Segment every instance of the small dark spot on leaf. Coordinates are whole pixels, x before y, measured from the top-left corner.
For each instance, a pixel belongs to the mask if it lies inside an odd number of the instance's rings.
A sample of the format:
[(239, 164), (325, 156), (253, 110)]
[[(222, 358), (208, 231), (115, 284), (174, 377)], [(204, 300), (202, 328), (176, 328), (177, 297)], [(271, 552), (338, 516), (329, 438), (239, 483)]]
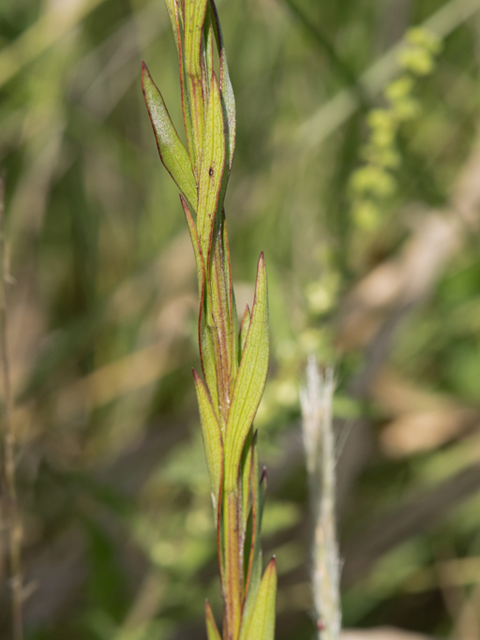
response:
[(214, 172), (213, 173), (213, 169), (214, 168), (210, 167), (209, 172), (209, 176), (212, 177)]

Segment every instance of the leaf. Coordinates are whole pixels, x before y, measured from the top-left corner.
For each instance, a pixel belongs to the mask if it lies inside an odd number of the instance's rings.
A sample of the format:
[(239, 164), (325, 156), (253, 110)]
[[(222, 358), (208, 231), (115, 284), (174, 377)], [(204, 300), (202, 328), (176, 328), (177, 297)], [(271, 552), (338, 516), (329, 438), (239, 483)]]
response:
[(219, 632), (208, 600), (206, 600), (205, 607), (205, 613), (207, 633), (208, 640), (222, 640)]
[(251, 318), (250, 309), (247, 303), (241, 323), (240, 328), (239, 343), (240, 341), (240, 355), (243, 353), (245, 346), (249, 328), (250, 326)]
[(276, 565), (275, 558), (272, 558), (265, 571), (258, 592), (252, 614), (249, 620), (244, 619), (241, 630), (239, 640), (273, 640), (275, 627), (275, 609), (277, 582)]
[(198, 177), (198, 188), (197, 229), (203, 253), (207, 264), (209, 263), (209, 254), (211, 240), (223, 178), (225, 159), (225, 138), (222, 108), (218, 84), (215, 74), (212, 73), (210, 92), (205, 118), (205, 133)]
[(216, 375), (214, 357), (215, 359), (211, 334), (205, 322), (204, 298), (205, 292), (205, 272), (203, 255), (195, 225), (187, 204), (184, 198), (180, 195), (181, 200), (189, 231), (195, 258), (199, 291), (200, 304), (198, 329), (201, 361), (202, 365), (202, 369), (215, 411), (217, 413), (218, 401)]
[(184, 22), (182, 5), (179, 0), (166, 0), (177, 48), (179, 65), (182, 109), (188, 147), (190, 155), (194, 175), (197, 175), (197, 154), (194, 135), (190, 100), (187, 86), (185, 64), (184, 60), (185, 56), (183, 26)]
[(253, 449), (252, 438), (252, 430), (250, 430), (245, 442), (244, 449), (242, 454), (241, 471), (242, 475), (241, 488), (242, 503), (241, 514), (241, 534), (244, 540), (246, 535), (247, 523), (249, 515), (250, 493), (252, 470)]
[[(203, 47), (204, 55), (201, 62), (202, 70), (202, 79), (204, 87), (209, 87), (211, 83), (211, 77), (214, 66), (213, 58), (214, 54), (214, 46), (213, 48), (214, 34), (212, 24), (211, 8), (209, 3), (207, 2), (205, 21), (203, 27)], [(205, 107), (208, 100), (208, 95), (203, 96)]]
[(217, 508), (222, 475), (223, 459), (223, 451), (221, 430), (210, 398), (200, 377), (197, 372), (193, 370), (201, 421), (203, 437), (208, 468), (210, 476), (212, 491), (215, 501), (215, 513)]
[(207, 0), (184, 0), (184, 8), (185, 42), (184, 46), (185, 58), (185, 74), (193, 132), (196, 162), (200, 157), (200, 153), (203, 146), (204, 134), (204, 111), (201, 64), (202, 35), (206, 12)]
[(266, 485), (266, 477), (263, 473), (259, 482), (258, 473), (258, 456), (256, 444), (256, 438), (257, 432), (255, 432), (253, 448), (253, 461), (251, 471), (252, 505), (251, 514), (251, 532), (250, 549), (245, 554), (248, 559), (248, 563), (244, 593), (244, 601), (243, 616), (247, 621), (252, 614), (262, 576), (262, 555), (260, 534)]
[(236, 116), (235, 99), (232, 85), (229, 74), (226, 52), (218, 14), (214, 0), (210, 0), (210, 4), (212, 8), (213, 24), (220, 60), (220, 89), (224, 111), (224, 116), (226, 124), (226, 136), (227, 140), (226, 145), (228, 166), (231, 170), (234, 155), (236, 136)]
[(267, 374), (269, 350), (268, 319), (267, 284), (264, 257), (262, 253), (259, 259), (255, 294), (250, 325), (236, 380), (226, 429), (225, 444), (225, 473), (226, 491), (233, 491), (237, 482), (239, 465), (244, 442), (254, 418), (262, 396)]
[(157, 146), (161, 160), (167, 170), (194, 210), (197, 203), (197, 189), (188, 153), (178, 135), (166, 107), (162, 95), (151, 78), (146, 64), (142, 62), (142, 87), (145, 101), (157, 142)]
[(232, 392), (238, 369), (239, 361), (239, 349), (238, 336), (239, 332), (238, 321), (238, 316), (235, 297), (232, 280), (231, 271), (230, 251), (225, 220), (225, 214), (223, 210), (222, 220), (223, 224), (222, 234), (223, 232), (223, 268), (226, 275), (226, 280), (228, 291), (229, 317), (229, 325), (230, 337), (229, 346), (230, 368), (231, 389), (229, 391), (231, 395)]
[(223, 211), (214, 228), (211, 240), (209, 271), (209, 278), (207, 286), (207, 301), (206, 321), (211, 328), (217, 357), (216, 366), (219, 412), (222, 428), (224, 429), (227, 421), (232, 387), (231, 377), (232, 373), (232, 353), (231, 298), (229, 294), (231, 290), (229, 279), (229, 272), (225, 267), (225, 247), (223, 239), (224, 218)]
[(179, 27), (178, 11), (182, 9), (177, 5), (176, 0), (165, 0), (172, 28), (174, 35), (177, 48), (177, 51), (180, 55), (181, 49), (181, 43)]
[(204, 260), (195, 225), (186, 201), (180, 193), (180, 198), (186, 219), (194, 253), (196, 267), (199, 292), (199, 297), (202, 298), (204, 289), (205, 277), (205, 271)]

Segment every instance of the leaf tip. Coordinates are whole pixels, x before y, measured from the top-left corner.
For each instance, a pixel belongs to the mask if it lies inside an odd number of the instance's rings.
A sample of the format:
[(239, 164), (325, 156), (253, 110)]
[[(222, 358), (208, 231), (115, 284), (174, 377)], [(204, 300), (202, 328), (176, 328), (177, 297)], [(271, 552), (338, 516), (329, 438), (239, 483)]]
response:
[(266, 482), (267, 480), (267, 467), (265, 466), (263, 466), (261, 475), (260, 479), (260, 483)]
[(276, 569), (276, 555), (274, 554), (267, 565), (265, 572), (266, 575), (270, 575), (270, 577), (276, 577), (277, 570)]
[(141, 65), (141, 79), (142, 89), (145, 94), (145, 84), (146, 80), (150, 80), (151, 82), (151, 77), (147, 66), (144, 60), (142, 60)]

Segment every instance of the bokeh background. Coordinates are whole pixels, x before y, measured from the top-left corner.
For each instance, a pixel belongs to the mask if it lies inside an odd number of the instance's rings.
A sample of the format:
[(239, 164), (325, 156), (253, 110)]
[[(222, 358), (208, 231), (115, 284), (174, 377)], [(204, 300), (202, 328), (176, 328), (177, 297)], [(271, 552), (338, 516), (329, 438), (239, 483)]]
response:
[[(480, 77), (480, 0), (218, 0), (238, 111), (237, 151), (226, 203), (234, 277), (240, 309), (252, 296), (257, 256), (265, 250), (269, 275), (272, 353), (268, 386), (258, 417), (261, 462), (269, 468), (269, 494), (264, 527), (264, 555), (276, 554), (280, 570), (277, 640), (303, 640), (314, 635), (309, 587), (310, 529), (298, 394), (308, 353), (336, 369), (335, 426), (338, 436), (338, 517), (343, 566), (344, 625), (366, 629), (388, 625), (438, 638), (480, 639)], [(18, 444), (18, 487), (24, 534), (24, 616), (28, 640), (190, 640), (203, 638), (203, 602), (208, 596), (218, 617), (221, 612), (210, 499), (191, 371), (199, 367), (196, 340), (197, 295), (194, 261), (176, 189), (160, 163), (140, 88), (140, 61), (144, 58), (164, 95), (175, 122), (181, 127), (176, 51), (162, 0), (2, 0), (0, 7), (0, 166), (6, 183), (6, 229), (11, 278), (8, 291), (9, 353), (16, 404), (13, 418)], [(0, 540), (0, 637), (10, 638), (5, 525)], [(439, 33), (441, 47), (428, 48), (418, 35), (405, 46), (407, 29), (423, 24)], [(407, 86), (390, 84), (408, 76)], [(402, 107), (409, 117), (395, 120)]]

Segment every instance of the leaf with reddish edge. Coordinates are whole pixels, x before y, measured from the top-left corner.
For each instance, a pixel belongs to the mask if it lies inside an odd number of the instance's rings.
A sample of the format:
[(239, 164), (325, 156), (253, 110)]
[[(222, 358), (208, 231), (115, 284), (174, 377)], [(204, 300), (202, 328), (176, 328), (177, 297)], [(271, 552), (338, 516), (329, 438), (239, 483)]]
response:
[(250, 311), (248, 304), (247, 303), (241, 323), (240, 328), (239, 337), (240, 357), (244, 350), (251, 320), (251, 316)]
[(210, 251), (223, 177), (225, 161), (225, 138), (222, 107), (219, 88), (215, 73), (212, 73), (212, 78), (209, 99), (205, 115), (205, 133), (198, 177), (198, 201), (196, 226), (202, 250), (208, 265), (210, 260)]
[(272, 558), (265, 571), (260, 585), (253, 609), (252, 613), (249, 619), (243, 618), (239, 640), (273, 640), (275, 627), (275, 611), (277, 582), (276, 563), (275, 558)]
[(205, 270), (204, 259), (195, 225), (187, 203), (184, 197), (180, 193), (180, 198), (186, 219), (194, 253), (196, 268), (199, 293), (199, 298), (203, 300), (205, 283)]
[(239, 332), (238, 321), (238, 317), (236, 303), (232, 280), (231, 270), (230, 252), (225, 219), (225, 213), (223, 209), (222, 214), (223, 225), (222, 229), (223, 237), (223, 267), (226, 278), (226, 282), (228, 295), (230, 335), (229, 346), (230, 351), (229, 354), (230, 378), (231, 382), (230, 397), (233, 392), (233, 388), (238, 369), (239, 361), (239, 357), (238, 352), (239, 346), (237, 337)]
[(204, 307), (205, 291), (205, 271), (203, 255), (195, 225), (186, 201), (180, 193), (180, 196), (189, 231), (195, 258), (199, 291), (199, 297), (200, 301), (198, 331), (199, 338), (200, 354), (202, 369), (205, 379), (216, 414), (217, 413), (218, 401), (217, 386), (215, 364), (215, 357), (211, 333), (205, 322), (205, 311)]
[[(201, 62), (202, 52), (202, 36), (208, 0), (184, 0), (184, 24), (189, 26), (185, 30), (184, 50), (185, 54), (185, 76), (190, 102), (189, 106), (191, 115), (195, 154), (195, 164), (198, 165), (204, 143), (204, 138), (207, 134), (204, 128), (204, 99), (203, 95)], [(195, 166), (196, 171), (199, 166)]]
[(242, 507), (241, 511), (242, 515), (241, 526), (241, 546), (244, 547), (245, 545), (246, 532), (250, 509), (251, 483), (253, 451), (252, 432), (251, 429), (245, 441), (244, 450), (242, 454), (241, 469), (241, 485)]
[(250, 325), (235, 384), (225, 435), (225, 488), (226, 492), (234, 491), (238, 480), (240, 459), (245, 439), (252, 424), (262, 396), (268, 369), (269, 346), (268, 323), (267, 283), (264, 257), (262, 252), (258, 263), (256, 287)]
[(209, 89), (211, 82), (211, 74), (214, 67), (213, 57), (214, 55), (214, 49), (213, 45), (214, 41), (214, 33), (212, 23), (212, 10), (209, 2), (207, 2), (205, 18), (205, 22), (203, 28), (203, 50), (204, 54), (201, 58), (202, 78), (202, 85), (204, 90), (203, 99), (205, 109), (208, 101), (208, 92), (205, 92), (205, 88)]
[(200, 377), (194, 369), (193, 374), (195, 383), (200, 414), (201, 422), (205, 451), (210, 478), (212, 491), (212, 497), (214, 504), (215, 515), (217, 518), (217, 509), (219, 502), (220, 489), (222, 477), (223, 457), (223, 444), (221, 430), (209, 395)]
[(196, 177), (198, 168), (197, 153), (194, 137), (192, 115), (192, 111), (188, 91), (186, 88), (186, 73), (184, 61), (185, 56), (183, 30), (183, 13), (181, 3), (177, 0), (167, 0), (167, 6), (174, 33), (178, 53), (180, 80), (182, 109), (188, 147), (192, 163), (192, 168)]
[(220, 60), (220, 88), (224, 110), (224, 116), (226, 124), (227, 152), (227, 162), (230, 171), (232, 166), (234, 154), (236, 137), (236, 114), (235, 99), (232, 85), (229, 74), (226, 51), (217, 10), (214, 0), (210, 0), (210, 5), (212, 9), (213, 23), (213, 27), (217, 43)]
[(156, 139), (158, 151), (163, 164), (174, 180), (176, 184), (193, 207), (197, 204), (197, 188), (188, 153), (178, 135), (168, 112), (161, 94), (151, 77), (146, 64), (142, 61), (142, 88), (147, 108)]
[(252, 532), (248, 554), (248, 566), (244, 590), (244, 603), (242, 615), (242, 619), (245, 625), (248, 625), (248, 620), (252, 614), (262, 576), (262, 554), (260, 534), (263, 510), (266, 488), (266, 469), (264, 468), (260, 480), (258, 474), (258, 458), (257, 449), (255, 445), (253, 453), (253, 460), (251, 472), (252, 501), (251, 518), (251, 528)]
[(223, 238), (224, 217), (222, 213), (214, 228), (210, 253), (209, 278), (207, 293), (207, 324), (212, 318), (212, 329), (217, 358), (216, 365), (217, 384), (219, 408), (223, 428), (226, 423), (230, 406), (232, 359), (231, 328), (231, 321), (229, 287), (229, 275), (225, 269)]
[(174, 35), (177, 48), (177, 52), (180, 53), (181, 49), (181, 42), (179, 24), (179, 19), (178, 12), (181, 7), (179, 8), (176, 0), (165, 0), (172, 28)]
[(205, 607), (205, 613), (207, 634), (208, 640), (222, 640), (219, 632), (208, 600), (206, 600)]

